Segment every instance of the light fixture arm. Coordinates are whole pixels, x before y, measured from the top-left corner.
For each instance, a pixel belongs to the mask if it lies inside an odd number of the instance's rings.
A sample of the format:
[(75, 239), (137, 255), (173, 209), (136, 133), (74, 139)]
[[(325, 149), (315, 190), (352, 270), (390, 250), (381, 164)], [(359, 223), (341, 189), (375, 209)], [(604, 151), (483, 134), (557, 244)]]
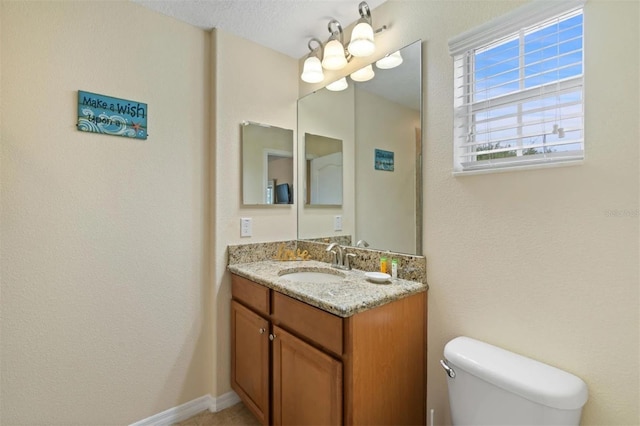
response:
[[(371, 11), (369, 6), (364, 0), (359, 4), (358, 9), (360, 16), (359, 22), (367, 22), (373, 28)], [(388, 26), (383, 24), (380, 28), (374, 29), (374, 33), (377, 34), (387, 30)]]
[[(328, 24), (328, 30), (331, 35), (329, 39), (330, 40), (339, 38), (340, 43), (344, 45), (344, 41), (343, 30), (341, 24), (335, 19), (331, 19)], [(333, 28), (331, 27), (335, 27), (335, 29)]]
[(358, 8), (361, 19), (365, 20), (370, 26), (372, 23), (371, 12), (369, 7), (367, 3), (363, 1), (359, 4)]
[[(319, 52), (319, 57), (322, 57), (323, 46), (322, 42), (318, 39), (314, 37), (315, 38), (311, 38), (308, 42), (308, 47), (310, 51), (308, 55), (308, 57), (313, 55), (317, 52)], [(317, 43), (317, 47), (312, 47), (312, 42), (313, 42)]]

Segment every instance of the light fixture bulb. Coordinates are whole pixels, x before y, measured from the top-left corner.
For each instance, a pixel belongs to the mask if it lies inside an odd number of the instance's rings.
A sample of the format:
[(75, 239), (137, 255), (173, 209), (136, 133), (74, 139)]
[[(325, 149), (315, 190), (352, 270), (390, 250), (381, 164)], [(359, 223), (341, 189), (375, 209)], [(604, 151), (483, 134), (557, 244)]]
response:
[(364, 20), (361, 20), (353, 29), (350, 42), (348, 46), (348, 51), (355, 57), (365, 57), (374, 53), (375, 49), (374, 34), (373, 29), (369, 23)]
[(309, 56), (305, 61), (303, 67), (303, 71), (301, 75), (302, 80), (308, 83), (316, 83), (321, 82), (324, 78), (324, 76), (321, 63), (318, 57), (314, 56)]
[(382, 58), (376, 62), (376, 66), (381, 69), (391, 69), (396, 67), (403, 63), (403, 59), (401, 55), (399, 50), (393, 53)]
[(364, 82), (370, 80), (374, 77), (375, 73), (374, 74), (373, 68), (371, 64), (368, 65), (354, 72), (350, 75), (352, 79), (353, 80), (357, 82)]
[(345, 52), (342, 43), (335, 39), (331, 39), (326, 45), (324, 49), (324, 56), (322, 62), (322, 67), (328, 70), (339, 70), (343, 68), (347, 65), (347, 60), (345, 56)]
[(348, 88), (348, 83), (345, 77), (342, 77), (342, 78), (338, 80), (327, 85), (326, 88), (331, 91), (340, 91), (344, 90)]

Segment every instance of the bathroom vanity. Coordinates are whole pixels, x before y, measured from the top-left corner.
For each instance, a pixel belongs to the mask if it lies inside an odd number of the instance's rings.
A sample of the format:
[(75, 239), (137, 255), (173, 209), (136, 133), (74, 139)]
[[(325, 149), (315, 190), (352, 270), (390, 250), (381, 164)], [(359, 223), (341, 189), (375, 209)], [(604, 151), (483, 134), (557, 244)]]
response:
[(308, 271), (327, 264), (320, 262), (272, 262), (228, 266), (232, 273), (231, 328), (231, 386), (262, 424), (320, 424), (325, 425), (426, 424), (426, 372), (427, 288), (425, 284), (403, 280), (394, 280), (388, 284), (376, 284), (366, 281), (362, 271), (341, 271), (342, 279), (331, 283), (290, 282), (283, 273), (283, 268), (292, 268), (302, 264)]

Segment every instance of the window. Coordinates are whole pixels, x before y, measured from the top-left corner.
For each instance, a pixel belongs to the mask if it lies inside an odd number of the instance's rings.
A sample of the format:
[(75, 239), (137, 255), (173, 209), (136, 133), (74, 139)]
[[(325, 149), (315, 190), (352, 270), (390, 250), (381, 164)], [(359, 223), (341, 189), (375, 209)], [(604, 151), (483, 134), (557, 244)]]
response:
[(535, 165), (566, 164), (584, 159), (583, 68), (583, 2), (565, 1), (541, 5), (535, 2), (450, 41), (450, 50), (454, 60), (454, 173), (502, 169)]

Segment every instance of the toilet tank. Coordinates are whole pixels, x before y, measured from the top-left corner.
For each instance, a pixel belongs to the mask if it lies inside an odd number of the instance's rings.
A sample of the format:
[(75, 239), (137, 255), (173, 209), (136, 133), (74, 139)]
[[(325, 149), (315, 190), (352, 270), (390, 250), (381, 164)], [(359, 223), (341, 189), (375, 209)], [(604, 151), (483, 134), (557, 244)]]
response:
[(582, 408), (588, 397), (587, 387), (583, 380), (569, 373), (554, 367), (483, 342), (466, 337), (458, 337), (447, 343), (444, 349), (443, 367), (449, 366), (453, 373), (448, 371), (448, 387), (452, 421), (454, 425), (579, 425)]

